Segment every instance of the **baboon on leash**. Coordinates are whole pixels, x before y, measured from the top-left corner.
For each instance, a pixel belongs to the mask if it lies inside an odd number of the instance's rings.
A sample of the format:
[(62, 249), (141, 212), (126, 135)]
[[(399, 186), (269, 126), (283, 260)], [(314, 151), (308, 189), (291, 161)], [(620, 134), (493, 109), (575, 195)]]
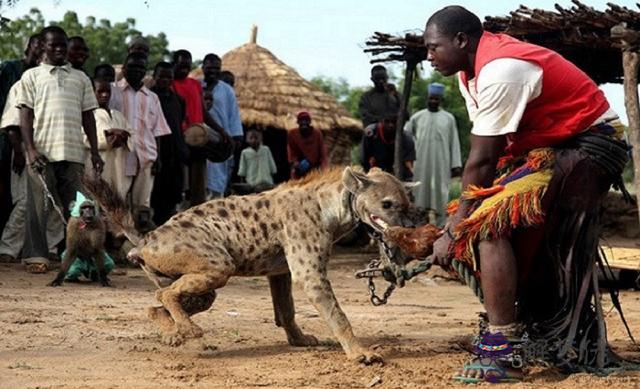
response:
[(48, 286), (61, 286), (69, 268), (77, 258), (90, 261), (94, 261), (97, 268), (98, 278), (102, 286), (110, 286), (105, 267), (105, 250), (104, 246), (106, 233), (106, 228), (105, 223), (99, 215), (93, 202), (88, 200), (81, 202), (79, 216), (70, 216), (66, 231), (66, 249), (59, 272), (56, 277)]

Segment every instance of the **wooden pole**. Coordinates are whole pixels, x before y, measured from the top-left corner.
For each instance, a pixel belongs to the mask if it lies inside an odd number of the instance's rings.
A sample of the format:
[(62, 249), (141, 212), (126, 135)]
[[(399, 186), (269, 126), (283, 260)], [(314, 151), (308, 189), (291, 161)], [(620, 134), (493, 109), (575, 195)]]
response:
[(256, 44), (257, 42), (257, 36), (258, 28), (256, 24), (252, 25), (250, 39), (250, 43)]
[(638, 93), (638, 72), (640, 68), (640, 55), (638, 51), (640, 40), (640, 32), (628, 29), (625, 22), (611, 28), (611, 37), (619, 39), (622, 43), (622, 57), (623, 63), (624, 85), (625, 107), (629, 121), (628, 126), (628, 135), (630, 144), (633, 147), (632, 152), (634, 167), (634, 176), (636, 195), (640, 200), (640, 105)]
[(412, 87), (413, 78), (417, 63), (417, 62), (408, 59), (405, 74), (405, 79), (402, 98), (396, 124), (395, 148), (394, 151), (394, 174), (398, 179), (403, 180), (402, 174), (404, 162), (402, 159), (403, 152), (402, 147), (402, 143), (405, 120), (405, 113), (407, 109)]

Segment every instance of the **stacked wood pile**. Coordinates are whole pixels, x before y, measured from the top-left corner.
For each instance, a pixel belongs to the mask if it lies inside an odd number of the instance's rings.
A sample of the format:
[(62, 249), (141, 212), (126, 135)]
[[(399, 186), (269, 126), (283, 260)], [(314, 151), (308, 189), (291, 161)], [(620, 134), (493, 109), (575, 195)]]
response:
[(576, 0), (572, 0), (574, 6), (566, 9), (556, 4), (555, 11), (528, 8), (522, 5), (517, 10), (510, 12), (509, 16), (487, 17), (483, 26), (488, 31), (508, 34), (522, 40), (555, 50), (580, 68), (599, 84), (606, 83), (622, 83), (623, 75), (622, 58), (620, 54), (621, 45), (619, 40), (611, 38), (611, 28), (623, 22), (631, 29), (640, 30), (640, 12), (610, 3), (605, 11), (599, 11)]
[(418, 34), (408, 33), (401, 37), (379, 32), (375, 32), (373, 36), (368, 39), (365, 43), (367, 47), (363, 52), (368, 53), (377, 58), (373, 59), (369, 62), (374, 63), (400, 61), (404, 62), (413, 60), (418, 62), (426, 59), (426, 49), (423, 42), (422, 33)]

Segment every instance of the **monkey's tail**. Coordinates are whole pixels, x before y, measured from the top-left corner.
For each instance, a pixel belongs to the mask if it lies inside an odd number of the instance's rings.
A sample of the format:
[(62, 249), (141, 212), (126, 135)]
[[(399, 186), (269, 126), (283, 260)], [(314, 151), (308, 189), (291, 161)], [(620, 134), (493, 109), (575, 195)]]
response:
[(94, 200), (98, 203), (107, 216), (111, 224), (122, 231), (127, 238), (135, 245), (137, 246), (143, 236), (135, 229), (135, 224), (129, 208), (124, 200), (110, 186), (107, 182), (100, 178), (85, 176), (81, 179), (84, 186)]

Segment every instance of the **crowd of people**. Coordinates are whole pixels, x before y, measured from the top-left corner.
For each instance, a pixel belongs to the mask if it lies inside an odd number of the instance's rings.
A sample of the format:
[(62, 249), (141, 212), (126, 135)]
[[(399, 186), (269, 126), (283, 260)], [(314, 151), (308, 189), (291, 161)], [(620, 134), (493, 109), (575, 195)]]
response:
[[(413, 114), (406, 123), (401, 135), (402, 147), (400, 173), (402, 180), (420, 183), (414, 187), (413, 196), (415, 204), (422, 209), (430, 211), (434, 218), (429, 220), (442, 228), (446, 219), (446, 205), (449, 201), (450, 183), (452, 177), (460, 176), (462, 164), (459, 138), (456, 121), (453, 115), (441, 108), (446, 86), (434, 82), (429, 85), (427, 95), (427, 107)], [(371, 77), (374, 87), (363, 94), (359, 106), (359, 111), (364, 127), (364, 136), (360, 146), (358, 161), (366, 171), (374, 166), (390, 173), (394, 173), (394, 164), (396, 129), (400, 107), (400, 96), (393, 85), (388, 82), (387, 69), (381, 65), (375, 65), (371, 71)]]
[[(245, 194), (268, 190), (282, 181), (271, 149), (262, 142), (262, 130), (243, 127), (234, 87), (234, 74), (222, 69), (222, 58), (212, 53), (205, 55), (202, 62), (203, 80), (192, 79), (193, 59), (189, 50), (175, 50), (171, 62), (148, 63), (150, 44), (142, 37), (133, 38), (123, 50), (123, 60), (119, 73), (112, 63), (98, 64), (90, 75), (84, 67), (92, 51), (81, 36), (68, 37), (61, 27), (51, 26), (30, 37), (22, 59), (3, 62), (0, 71), (0, 104), (3, 108), (0, 125), (0, 199), (5, 202), (0, 220), (2, 239), (0, 243), (0, 262), (37, 261), (46, 263), (64, 249), (64, 222), (70, 215), (70, 207), (78, 192), (82, 191), (81, 178), (82, 174), (100, 174), (130, 206), (138, 227), (147, 230), (163, 223), (178, 211), (231, 193)], [(424, 184), (416, 193), (417, 205), (435, 210), (442, 225), (450, 175), (434, 172), (446, 164), (453, 176), (461, 164), (455, 120), (435, 103), (427, 109), (418, 113), (408, 123), (403, 134), (403, 179), (420, 181)], [(375, 167), (392, 172), (396, 123), (401, 97), (388, 80), (387, 70), (378, 64), (372, 68), (371, 77), (374, 87), (363, 95), (359, 107), (365, 134), (360, 143), (356, 162), (366, 170)], [(300, 178), (312, 170), (326, 168), (329, 163), (322, 132), (313, 127), (311, 113), (302, 110), (296, 116), (298, 127), (287, 132), (286, 156), (275, 155), (290, 162), (286, 178)], [(189, 144), (186, 134), (194, 126), (212, 129), (228, 139), (236, 153), (221, 162), (211, 162), (202, 148)], [(431, 154), (428, 146), (451, 156), (448, 164), (441, 158), (422, 159)], [(442, 99), (443, 86), (431, 85), (429, 101)], [(46, 203), (51, 194), (62, 214)], [(424, 119), (439, 115), (445, 118), (440, 120)]]
[[(22, 59), (3, 62), (0, 68), (0, 104), (3, 108), (0, 125), (0, 197), (4, 204), (0, 218), (0, 262), (48, 263), (52, 259), (57, 260), (64, 247), (64, 223), (69, 217), (76, 194), (82, 192), (82, 175), (100, 175), (130, 206), (139, 229), (148, 230), (163, 223), (180, 210), (232, 193), (245, 194), (267, 190), (275, 185), (274, 176), (277, 170), (271, 150), (262, 143), (262, 132), (256, 128), (243, 128), (234, 88), (234, 74), (221, 69), (222, 59), (214, 53), (205, 55), (202, 63), (203, 81), (188, 76), (193, 69), (192, 54), (184, 49), (173, 51), (172, 62), (148, 63), (150, 44), (142, 37), (132, 39), (124, 50), (120, 73), (113, 64), (98, 64), (90, 75), (84, 66), (92, 51), (81, 36), (68, 37), (63, 28), (51, 26), (30, 37)], [(290, 168), (286, 178), (299, 178), (311, 171), (329, 165), (321, 131), (313, 128), (311, 113), (303, 111), (296, 116), (299, 127), (289, 132), (285, 148)], [(190, 144), (187, 134), (195, 126), (217, 133), (220, 139), (228, 140), (230, 158), (211, 163), (204, 148)]]

